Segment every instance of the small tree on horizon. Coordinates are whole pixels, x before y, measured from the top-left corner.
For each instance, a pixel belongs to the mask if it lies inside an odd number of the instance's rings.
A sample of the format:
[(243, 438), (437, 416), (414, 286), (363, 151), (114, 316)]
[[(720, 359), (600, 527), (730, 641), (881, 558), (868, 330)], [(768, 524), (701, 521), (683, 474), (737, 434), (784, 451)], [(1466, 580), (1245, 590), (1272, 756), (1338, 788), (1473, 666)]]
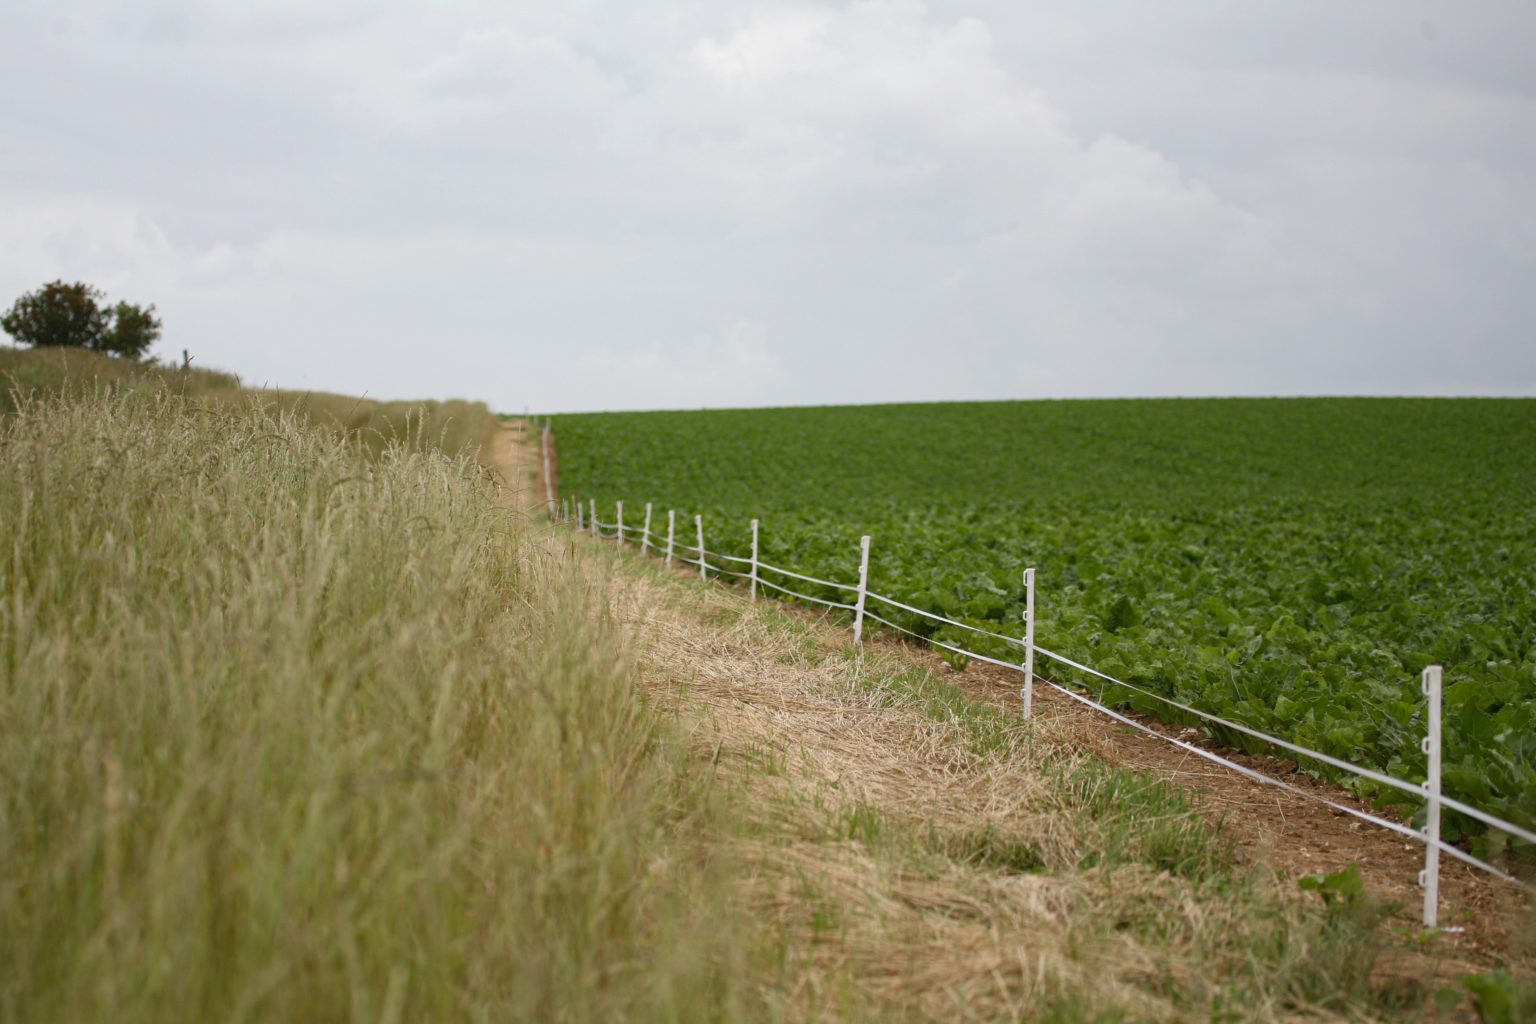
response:
[(161, 326), (152, 304), (146, 308), (122, 301), (111, 307), (103, 307), (104, 292), (82, 282), (68, 284), (59, 280), (18, 298), (0, 320), (0, 327), (20, 344), (35, 347), (77, 347), (133, 359), (142, 359), (160, 334)]
[(152, 304), (146, 308), (120, 301), (113, 309), (113, 325), (103, 338), (98, 350), (133, 359), (142, 359), (160, 334), (162, 322), (154, 316), (155, 308)]

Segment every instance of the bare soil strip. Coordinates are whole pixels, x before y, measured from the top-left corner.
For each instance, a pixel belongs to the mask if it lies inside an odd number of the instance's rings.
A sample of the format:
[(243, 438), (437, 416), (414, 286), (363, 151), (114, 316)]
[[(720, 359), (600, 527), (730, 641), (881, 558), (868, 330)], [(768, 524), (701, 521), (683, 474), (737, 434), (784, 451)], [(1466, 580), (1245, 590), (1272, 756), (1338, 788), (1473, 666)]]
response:
[[(1420, 925), (1423, 895), (1416, 881), (1424, 863), (1424, 846), (1319, 803), (1228, 771), (1177, 747), (1118, 724), (1038, 683), (1033, 700), (1040, 713), (1084, 722), (1092, 752), (1114, 764), (1156, 772), (1201, 795), (1203, 805), (1233, 835), (1247, 857), (1288, 876), (1331, 873), (1355, 864), (1373, 895), (1401, 908), (1396, 918), (1405, 929)], [(1439, 923), (1445, 945), (1474, 960), (1496, 958), (1532, 928), (1531, 909), (1520, 891), (1462, 863), (1442, 855)], [(1299, 771), (1295, 761), (1249, 754), (1200, 742), (1197, 734), (1142, 716), (1130, 715), (1160, 733), (1200, 745), (1317, 796), (1408, 825), (1409, 819), (1399, 812), (1373, 807), (1337, 786)], [(947, 677), (975, 700), (1017, 711), (1022, 675), (976, 662), (957, 674), (933, 653), (888, 639), (879, 642), (903, 647), (911, 657)]]

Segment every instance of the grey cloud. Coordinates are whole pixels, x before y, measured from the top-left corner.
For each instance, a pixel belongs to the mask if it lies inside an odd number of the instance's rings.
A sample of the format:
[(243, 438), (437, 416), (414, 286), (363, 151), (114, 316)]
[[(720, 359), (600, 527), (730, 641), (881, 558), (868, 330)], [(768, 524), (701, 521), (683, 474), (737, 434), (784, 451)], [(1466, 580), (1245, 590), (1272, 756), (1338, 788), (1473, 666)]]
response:
[(1395, 4), (1303, 4), (1272, 12), (1173, 1), (1134, 6), (1003, 2), (639, 3), (601, 10), (561, 4), (269, 4), (164, 2), (151, 6), (33, 3), (0, 15), (0, 89), (28, 100), (0, 133), (0, 292), (12, 295), (54, 276), (82, 277), (161, 306), (168, 351), (184, 347), (260, 382), (387, 395), (473, 395), (503, 408), (599, 408), (1119, 394), (1536, 392), (1536, 356), (1524, 337), (1536, 308), (1528, 281), (1536, 230), (1533, 77), (1508, 40), (1532, 19), (1521, 6), (1430, 6), (1412, 17)]

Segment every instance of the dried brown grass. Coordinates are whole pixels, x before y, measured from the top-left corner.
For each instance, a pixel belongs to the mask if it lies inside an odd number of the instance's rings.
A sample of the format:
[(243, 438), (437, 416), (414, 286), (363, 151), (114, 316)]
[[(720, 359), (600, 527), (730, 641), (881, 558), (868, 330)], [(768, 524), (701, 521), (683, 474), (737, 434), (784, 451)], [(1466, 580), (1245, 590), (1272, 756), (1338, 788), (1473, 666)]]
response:
[[(869, 1015), (882, 1019), (1206, 1019), (1235, 1005), (1238, 1019), (1279, 1020), (1365, 1013), (1375, 997), (1367, 988), (1372, 952), (1271, 875), (1233, 866), (1226, 844), (1196, 808), (1164, 783), (1106, 769), (1091, 752), (1097, 742), (1078, 717), (1042, 715), (1030, 726), (976, 705), (954, 704), (943, 683), (889, 650), (851, 650), (845, 629), (746, 602), (740, 593), (697, 583), (575, 537), (568, 542), (639, 645), (650, 699), (678, 718), (696, 759), (708, 760), (742, 827), (723, 856), (738, 867), (745, 906), (793, 937), (784, 1009), (791, 1017)], [(1137, 835), (1161, 834), (1172, 854)]]

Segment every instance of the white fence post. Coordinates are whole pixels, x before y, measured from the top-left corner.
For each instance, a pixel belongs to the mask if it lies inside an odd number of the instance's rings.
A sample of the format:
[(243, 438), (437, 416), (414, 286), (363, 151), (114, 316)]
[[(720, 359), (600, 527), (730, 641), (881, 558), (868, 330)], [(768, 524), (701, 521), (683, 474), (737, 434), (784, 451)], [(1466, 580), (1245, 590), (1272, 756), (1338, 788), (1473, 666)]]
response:
[(862, 631), (866, 600), (871, 537), (867, 535), (861, 538), (861, 559), (855, 612), (854, 633), (854, 646), (862, 646)]
[(550, 437), (550, 428), (546, 425), (542, 432), (543, 456), (543, 468), (547, 508), (550, 516), (554, 517), (556, 513), (556, 506), (551, 475), (551, 463), (549, 447)]
[(705, 556), (704, 536), (702, 524), (702, 516), (697, 513), (695, 517), (697, 536), (697, 541), (699, 556), (699, 567), (701, 580), (707, 581), (707, 573), (706, 569), (707, 563)]
[(616, 502), (616, 541), (618, 546), (622, 548), (624, 535), (623, 516), (623, 501), (621, 500)]
[(583, 508), (579, 500), (576, 503), (576, 526), (578, 533), (585, 529)]
[(652, 503), (647, 502), (645, 506), (645, 516), (642, 534), (642, 542), (641, 549), (642, 553), (647, 553), (649, 548), (651, 539)]
[(1427, 756), (1427, 777), (1424, 786), (1426, 801), (1426, 817), (1424, 831), (1426, 847), (1425, 869), (1420, 873), (1419, 881), (1424, 890), (1423, 920), (1426, 927), (1437, 927), (1440, 841), (1442, 736), (1442, 666), (1434, 665), (1424, 668), (1421, 686), (1427, 699), (1427, 734), (1422, 744), (1422, 750)]
[(759, 529), (759, 520), (754, 518), (751, 522), (752, 540), (751, 551), (750, 596), (752, 600), (756, 599), (758, 579)]
[(595, 510), (595, 499), (589, 499), (588, 515), (591, 534), (595, 538), (599, 537), (598, 522)]
[(1027, 720), (1032, 716), (1033, 667), (1034, 659), (1035, 603), (1035, 568), (1027, 568), (1022, 575), (1026, 593), (1025, 626), (1025, 652), (1024, 669), (1025, 679), (1021, 694), (1023, 705), (1023, 718)]
[(666, 566), (669, 570), (672, 566), (674, 550), (675, 526), (675, 509), (669, 509), (668, 514), (668, 527), (665, 554)]

